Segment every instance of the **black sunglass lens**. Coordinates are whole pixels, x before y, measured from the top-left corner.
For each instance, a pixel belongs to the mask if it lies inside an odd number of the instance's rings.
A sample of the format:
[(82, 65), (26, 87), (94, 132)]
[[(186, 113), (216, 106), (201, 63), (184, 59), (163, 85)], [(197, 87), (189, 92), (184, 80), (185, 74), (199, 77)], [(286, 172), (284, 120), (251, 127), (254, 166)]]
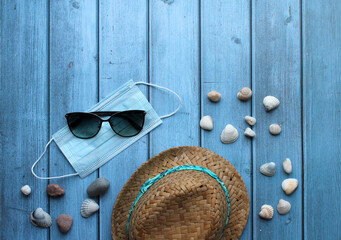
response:
[(110, 118), (110, 122), (111, 126), (115, 132), (121, 136), (127, 137), (132, 136), (133, 136), (139, 133), (143, 127), (145, 114), (144, 111), (129, 111), (125, 112), (117, 113)]
[(80, 138), (90, 138), (96, 135), (99, 130), (101, 126), (101, 120), (97, 117), (93, 115), (89, 114), (84, 114), (76, 115), (78, 114), (67, 115), (67, 121), (70, 129), (74, 135)]

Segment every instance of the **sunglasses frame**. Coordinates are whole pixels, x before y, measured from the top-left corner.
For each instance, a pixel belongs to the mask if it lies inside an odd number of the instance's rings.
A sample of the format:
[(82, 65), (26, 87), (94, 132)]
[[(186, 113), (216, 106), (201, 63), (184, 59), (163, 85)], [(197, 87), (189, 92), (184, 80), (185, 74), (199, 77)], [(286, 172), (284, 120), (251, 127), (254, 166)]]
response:
[[(69, 129), (74, 136), (81, 139), (90, 139), (96, 136), (100, 131), (102, 127), (103, 122), (109, 122), (109, 124), (113, 131), (118, 135), (122, 137), (132, 137), (138, 135), (142, 130), (144, 125), (145, 119), (146, 111), (142, 110), (128, 110), (126, 111), (109, 111), (89, 112), (73, 112), (65, 114), (65, 118), (66, 118)], [(110, 120), (112, 117), (123, 112), (142, 112), (144, 113), (142, 125), (141, 129), (135, 134), (130, 136), (124, 136), (116, 132), (111, 123)], [(96, 134), (90, 137), (80, 137), (75, 135), (71, 128), (69, 124), (68, 117), (71, 115), (92, 115), (98, 118), (101, 122), (101, 124)], [(111, 116), (107, 119), (104, 119), (99, 116)]]

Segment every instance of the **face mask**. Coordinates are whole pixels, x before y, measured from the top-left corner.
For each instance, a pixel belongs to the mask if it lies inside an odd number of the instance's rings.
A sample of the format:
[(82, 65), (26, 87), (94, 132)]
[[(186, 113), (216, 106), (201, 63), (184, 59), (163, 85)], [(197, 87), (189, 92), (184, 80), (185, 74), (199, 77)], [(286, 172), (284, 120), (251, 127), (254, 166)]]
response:
[[(103, 123), (101, 130), (96, 136), (90, 139), (81, 139), (74, 136), (66, 125), (56, 133), (52, 137), (45, 147), (44, 151), (32, 166), (31, 171), (34, 176), (40, 179), (52, 179), (61, 178), (78, 175), (82, 178), (86, 177), (145, 135), (162, 123), (162, 119), (173, 115), (179, 110), (182, 104), (181, 99), (176, 93), (169, 89), (152, 84), (141, 82), (134, 83), (131, 79), (114, 92), (91, 108), (88, 112), (101, 111), (115, 111), (138, 110), (142, 110), (146, 111), (145, 122), (142, 130), (138, 135), (131, 137), (122, 137), (118, 135), (113, 131), (108, 123)], [(72, 166), (76, 173), (53, 177), (39, 177), (34, 172), (34, 166), (38, 163), (45, 153), (49, 145), (53, 141), (54, 141)], [(173, 112), (167, 115), (159, 117), (149, 102), (136, 85), (143, 84), (163, 89), (169, 91), (177, 96), (180, 102), (179, 107)]]

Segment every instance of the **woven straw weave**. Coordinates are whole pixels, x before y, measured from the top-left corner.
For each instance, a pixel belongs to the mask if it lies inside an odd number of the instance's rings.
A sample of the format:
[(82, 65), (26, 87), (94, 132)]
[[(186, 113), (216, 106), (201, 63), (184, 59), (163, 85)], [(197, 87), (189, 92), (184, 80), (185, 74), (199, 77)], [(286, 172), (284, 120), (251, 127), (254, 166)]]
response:
[[(129, 239), (218, 239), (224, 227), (228, 208), (225, 194), (217, 181), (203, 172), (191, 170), (186, 170), (169, 174), (152, 185), (141, 198), (135, 207), (131, 216), (129, 230)], [(129, 179), (118, 196), (112, 213), (112, 239), (127, 239), (127, 220), (129, 211), (143, 184), (149, 179), (168, 169), (181, 165), (197, 165), (208, 169), (215, 173), (224, 183), (228, 190), (231, 204), (231, 209), (228, 224), (221, 239), (227, 240), (239, 238), (247, 222), (249, 211), (249, 200), (247, 190), (241, 177), (235, 168), (226, 160), (208, 149), (188, 146), (184, 147), (172, 148), (163, 152), (152, 158), (141, 166)]]

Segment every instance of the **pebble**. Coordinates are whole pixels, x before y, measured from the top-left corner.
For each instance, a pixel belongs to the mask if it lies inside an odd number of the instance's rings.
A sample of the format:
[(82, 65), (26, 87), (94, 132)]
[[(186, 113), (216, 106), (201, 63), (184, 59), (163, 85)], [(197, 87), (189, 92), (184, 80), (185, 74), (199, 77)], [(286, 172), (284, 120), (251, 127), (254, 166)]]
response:
[(269, 130), (272, 135), (279, 135), (281, 132), (281, 126), (278, 124), (272, 124), (269, 126)]
[(50, 184), (48, 185), (46, 190), (48, 195), (52, 197), (59, 197), (64, 195), (65, 194), (65, 190), (60, 186), (57, 184)]
[(87, 193), (89, 196), (90, 197), (95, 197), (100, 195), (104, 193), (108, 190), (110, 186), (110, 182), (105, 178), (99, 178), (97, 179), (91, 183), (87, 189)]
[(256, 118), (249, 116), (245, 116), (245, 120), (250, 126), (254, 126), (256, 123)]
[(59, 229), (62, 233), (67, 233), (70, 229), (73, 223), (73, 220), (72, 216), (66, 214), (62, 214), (58, 216), (56, 221)]
[(26, 196), (30, 195), (31, 191), (31, 189), (29, 185), (25, 185), (21, 188), (21, 192)]
[(255, 132), (250, 128), (249, 127), (247, 128), (246, 129), (244, 133), (245, 136), (252, 138), (256, 136)]
[(221, 98), (221, 94), (218, 92), (216, 91), (212, 91), (208, 93), (208, 99), (213, 102), (219, 102)]

